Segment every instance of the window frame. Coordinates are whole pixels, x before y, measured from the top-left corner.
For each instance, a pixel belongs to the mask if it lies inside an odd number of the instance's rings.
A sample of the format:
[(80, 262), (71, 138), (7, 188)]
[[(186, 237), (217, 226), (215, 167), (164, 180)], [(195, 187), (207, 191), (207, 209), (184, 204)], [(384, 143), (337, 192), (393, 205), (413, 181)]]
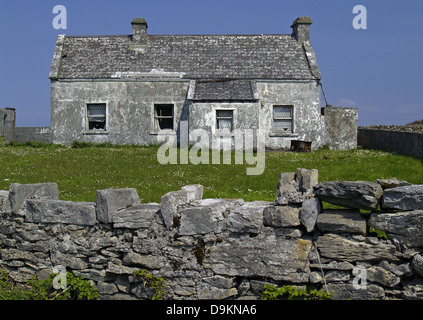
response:
[[(231, 120), (231, 127), (229, 131), (227, 132), (233, 132), (234, 128), (234, 109), (215, 109), (216, 128), (217, 131), (221, 132), (225, 132), (226, 131), (225, 129), (227, 128), (220, 128), (219, 124), (219, 120)], [(226, 116), (219, 116), (219, 112), (230, 112), (231, 114), (231, 116), (230, 117)]]
[[(174, 104), (166, 103), (161, 103), (157, 104), (154, 104), (153, 111), (153, 120), (154, 132), (159, 132), (164, 130), (169, 131), (175, 131), (175, 106)], [(157, 109), (161, 107), (170, 107), (171, 109), (171, 115), (169, 116), (158, 115), (157, 113)], [(163, 128), (162, 130), (160, 123), (162, 119), (172, 119), (172, 128)]]
[[(294, 127), (294, 106), (292, 105), (273, 105), (272, 112), (272, 131), (275, 132), (279, 133), (292, 134), (295, 132)], [(276, 108), (289, 108), (290, 110), (290, 116), (281, 116), (277, 117), (275, 113)], [(284, 130), (276, 128), (275, 125), (276, 122), (287, 122), (287, 119), (290, 123), (291, 130)]]
[[(99, 103), (87, 103), (86, 106), (86, 132), (89, 133), (107, 133), (108, 127), (107, 105), (107, 103), (101, 102), (97, 102)], [(99, 119), (100, 118), (104, 118), (104, 128), (90, 128), (90, 124), (91, 120), (89, 119), (95, 119), (95, 118)], [(90, 115), (90, 107), (93, 106), (104, 106), (104, 115)]]

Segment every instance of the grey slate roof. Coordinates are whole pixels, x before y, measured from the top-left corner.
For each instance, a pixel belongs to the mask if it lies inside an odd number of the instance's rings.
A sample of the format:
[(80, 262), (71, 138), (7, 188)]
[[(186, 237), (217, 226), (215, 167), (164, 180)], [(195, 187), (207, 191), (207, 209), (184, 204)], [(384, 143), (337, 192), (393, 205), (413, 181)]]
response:
[(195, 85), (193, 99), (195, 101), (249, 101), (258, 100), (258, 96), (256, 93), (256, 86), (254, 81), (248, 80), (196, 80)]
[(289, 34), (279, 35), (148, 35), (148, 48), (144, 50), (130, 50), (132, 36), (92, 36), (84, 37), (59, 35), (50, 73), (50, 79), (92, 79), (128, 77), (140, 77), (158, 74), (165, 76), (192, 79), (294, 79), (303, 80), (320, 79), (320, 74), (316, 64), (310, 68), (310, 55), (306, 55), (307, 48)]

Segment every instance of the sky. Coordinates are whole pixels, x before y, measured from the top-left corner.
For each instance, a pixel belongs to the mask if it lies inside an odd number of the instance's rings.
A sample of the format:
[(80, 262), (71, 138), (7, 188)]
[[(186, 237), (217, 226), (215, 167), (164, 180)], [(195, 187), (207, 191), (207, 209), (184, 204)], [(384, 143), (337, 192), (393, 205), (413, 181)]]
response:
[[(50, 126), (50, 81), (48, 77), (57, 34), (76, 35), (124, 35), (132, 33), (130, 21), (137, 16), (147, 19), (149, 34), (291, 34), (291, 23), (299, 16), (310, 16), (313, 22), (311, 26), (311, 40), (322, 76), (322, 83), (328, 103), (335, 106), (358, 108), (360, 126), (376, 124), (404, 124), (423, 119), (423, 0), (392, 1), (388, 0), (237, 0), (119, 0), (20, 0), (16, 1), (0, 0), (0, 108), (15, 107), (17, 112), (17, 126)], [(56, 29), (53, 23), (60, 13), (52, 10), (57, 4), (66, 7), (66, 29)], [(358, 5), (364, 6), (365, 11), (352, 11)]]

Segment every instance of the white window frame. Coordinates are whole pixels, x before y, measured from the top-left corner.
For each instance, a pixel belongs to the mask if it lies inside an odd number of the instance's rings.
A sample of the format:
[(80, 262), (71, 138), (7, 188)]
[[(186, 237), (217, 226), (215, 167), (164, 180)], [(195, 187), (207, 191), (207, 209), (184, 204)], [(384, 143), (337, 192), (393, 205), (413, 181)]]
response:
[[(215, 109), (216, 128), (216, 131), (219, 132), (233, 132), (234, 128), (234, 109)], [(231, 120), (231, 128), (229, 131), (225, 129), (221, 129), (219, 126), (219, 120)], [(230, 117), (218, 116), (219, 112), (231, 112), (232, 115)]]
[[(277, 132), (289, 134), (295, 132), (294, 127), (294, 106), (292, 105), (273, 105), (272, 110), (272, 131)], [(290, 110), (290, 116), (276, 116), (275, 111), (276, 108), (289, 108)], [(289, 131), (288, 129), (284, 130), (275, 127), (275, 122), (290, 122), (290, 126), (291, 128)]]
[[(87, 103), (86, 106), (86, 132), (89, 133), (95, 133), (93, 134), (100, 133), (107, 133), (108, 127), (108, 108), (107, 103), (101, 102), (96, 102), (94, 103)], [(104, 118), (104, 129), (90, 129), (90, 119), (94, 119), (95, 118)], [(89, 108), (90, 110), (90, 106), (104, 106), (104, 115), (90, 115)]]
[[(153, 127), (154, 132), (167, 131), (175, 131), (175, 105), (171, 103), (155, 103), (153, 107)], [(157, 108), (162, 107), (164, 106), (173, 108), (172, 109), (172, 115), (170, 116), (166, 116), (158, 115), (157, 112)], [(169, 128), (163, 129), (160, 126), (160, 119), (172, 119), (172, 129)]]

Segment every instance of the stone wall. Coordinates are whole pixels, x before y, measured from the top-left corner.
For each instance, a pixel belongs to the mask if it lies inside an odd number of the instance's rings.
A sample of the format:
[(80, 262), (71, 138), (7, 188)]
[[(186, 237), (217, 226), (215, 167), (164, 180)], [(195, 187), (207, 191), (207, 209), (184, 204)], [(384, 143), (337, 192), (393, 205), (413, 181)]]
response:
[(50, 127), (9, 127), (5, 129), (5, 142), (8, 143), (12, 141), (24, 143), (27, 142), (32, 142), (32, 141), (45, 143), (47, 144), (52, 143), (52, 133)]
[[(18, 282), (25, 282), (35, 274), (44, 278), (54, 267), (63, 266), (78, 276), (91, 280), (98, 288), (102, 299), (132, 299), (151, 298), (153, 292), (132, 272), (143, 268), (164, 279), (168, 299), (258, 299), (265, 283), (272, 283), (276, 285), (291, 284), (298, 286), (312, 285), (316, 288), (331, 291), (336, 299), (422, 299), (423, 295), (423, 206), (423, 186), (395, 180), (380, 180), (376, 182), (350, 181), (318, 182), (318, 170), (299, 169), (295, 173), (280, 173), (275, 202), (257, 201), (247, 202), (242, 199), (203, 199), (203, 187), (199, 185), (188, 185), (179, 190), (162, 195), (161, 203), (142, 203), (135, 189), (107, 189), (98, 191), (96, 202), (72, 202), (59, 200), (58, 184), (11, 184), (8, 191), (0, 191), (0, 267), (8, 270), (11, 277)], [(328, 203), (341, 205), (349, 209), (327, 209)], [(378, 237), (370, 228), (386, 232), (387, 238)]]
[(358, 139), (357, 143), (364, 148), (368, 149), (381, 150), (398, 153), (404, 155), (423, 158), (423, 134), (418, 132), (395, 131), (389, 130), (383, 130), (360, 128), (358, 130)]
[(352, 108), (336, 107), (328, 105), (322, 109), (322, 115), (324, 115), (325, 123), (325, 144), (329, 146), (333, 150), (340, 150), (357, 149), (357, 135), (358, 113), (358, 108)]

